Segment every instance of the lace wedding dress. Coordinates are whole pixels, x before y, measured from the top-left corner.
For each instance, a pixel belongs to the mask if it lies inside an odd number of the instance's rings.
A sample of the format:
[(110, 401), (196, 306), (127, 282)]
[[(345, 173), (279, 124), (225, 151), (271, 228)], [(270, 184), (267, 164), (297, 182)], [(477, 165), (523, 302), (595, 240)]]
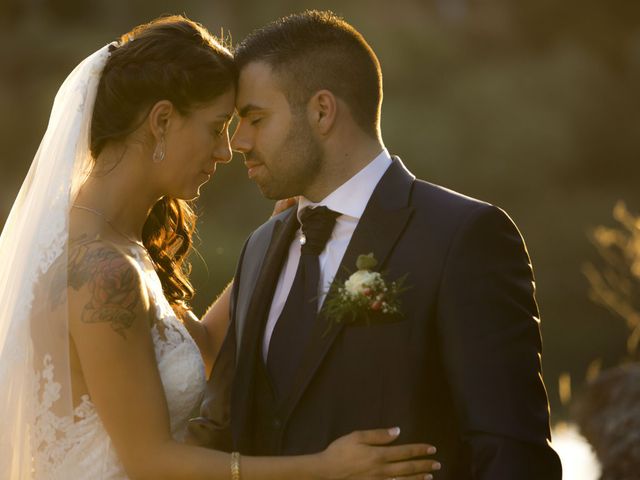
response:
[[(54, 263), (66, 266), (68, 262), (70, 212), (81, 187), (91, 173), (94, 163), (89, 147), (91, 119), (101, 73), (116, 43), (103, 47), (82, 61), (64, 81), (55, 98), (47, 129), (0, 236), (0, 478), (14, 480), (75, 480), (126, 479), (126, 474), (90, 397), (86, 395), (74, 403), (70, 352), (67, 286), (67, 268), (53, 269)], [(201, 400), (205, 386), (204, 366), (197, 347), (185, 328), (178, 320), (164, 295), (159, 278), (151, 265), (132, 249), (131, 254), (138, 264), (157, 316), (151, 330), (157, 363), (169, 410), (172, 436), (179, 441), (185, 437), (188, 420)]]
[[(51, 480), (120, 480), (128, 478), (117, 456), (112, 443), (98, 415), (89, 395), (83, 395), (80, 403), (74, 410), (74, 415), (60, 418), (53, 415), (51, 406), (58, 400), (59, 386), (56, 382), (56, 371), (46, 355), (41, 372), (37, 375), (41, 401), (36, 422), (36, 442), (40, 444), (35, 457), (36, 479)], [(129, 252), (138, 265), (157, 316), (151, 330), (158, 367), (169, 409), (172, 436), (178, 441), (185, 440), (188, 419), (192, 417), (202, 398), (206, 382), (204, 365), (198, 348), (184, 326), (176, 317), (163, 292), (160, 280), (156, 273), (141, 256), (138, 249), (134, 247)]]

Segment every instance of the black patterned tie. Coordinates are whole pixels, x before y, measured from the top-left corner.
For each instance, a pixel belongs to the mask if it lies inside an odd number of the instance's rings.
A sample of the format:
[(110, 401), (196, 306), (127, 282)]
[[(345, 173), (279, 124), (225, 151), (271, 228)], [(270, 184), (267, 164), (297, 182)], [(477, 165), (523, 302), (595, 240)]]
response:
[(319, 257), (331, 235), (337, 218), (340, 214), (321, 205), (315, 208), (305, 208), (301, 214), (302, 230), (300, 259), (294, 280), (281, 314), (276, 324), (270, 341), (267, 359), (267, 367), (274, 384), (278, 398), (282, 399), (290, 390), (293, 379), (308, 341), (317, 316), (318, 304), (318, 285), (320, 277)]

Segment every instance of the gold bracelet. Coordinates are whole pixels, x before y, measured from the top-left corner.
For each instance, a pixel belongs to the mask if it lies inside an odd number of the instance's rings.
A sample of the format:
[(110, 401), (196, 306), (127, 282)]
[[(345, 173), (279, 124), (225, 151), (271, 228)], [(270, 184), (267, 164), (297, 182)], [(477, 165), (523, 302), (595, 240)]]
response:
[(238, 452), (232, 452), (231, 455), (231, 465), (230, 463), (231, 471), (231, 479), (234, 480), (240, 480), (240, 453)]

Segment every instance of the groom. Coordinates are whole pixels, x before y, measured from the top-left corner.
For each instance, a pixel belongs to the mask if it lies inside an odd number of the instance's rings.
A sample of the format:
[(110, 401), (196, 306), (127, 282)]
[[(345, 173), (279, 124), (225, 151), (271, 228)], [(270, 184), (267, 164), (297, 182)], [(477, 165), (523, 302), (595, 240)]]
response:
[[(230, 410), (234, 449), (253, 455), (291, 455), (320, 451), (340, 435), (359, 429), (401, 426), (400, 443), (424, 442), (436, 445), (442, 467), (435, 478), (455, 480), (561, 479), (561, 466), (550, 445), (548, 403), (541, 375), (541, 345), (533, 276), (527, 251), (516, 227), (501, 209), (414, 178), (400, 160), (385, 150), (380, 134), (381, 70), (374, 52), (355, 29), (329, 12), (310, 12), (289, 16), (252, 33), (239, 47), (236, 56), (240, 70), (237, 104), (240, 120), (231, 145), (244, 154), (249, 176), (270, 200), (301, 196), (298, 206), (281, 213), (253, 232), (243, 248), (231, 297), (231, 325), (219, 360), (236, 358)], [(360, 254), (373, 254), (388, 284), (404, 276), (407, 289), (400, 294), (400, 315), (378, 314), (368, 324), (360, 314), (354, 322), (338, 323), (321, 310), (331, 280), (343, 285)]]

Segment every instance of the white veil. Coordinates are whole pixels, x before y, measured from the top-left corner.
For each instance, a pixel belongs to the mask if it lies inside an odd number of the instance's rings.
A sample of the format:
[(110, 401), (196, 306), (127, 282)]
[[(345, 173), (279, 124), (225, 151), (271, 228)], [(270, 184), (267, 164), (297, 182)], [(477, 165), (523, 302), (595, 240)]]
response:
[(66, 79), (57, 93), (46, 132), (0, 236), (0, 477), (15, 480), (48, 478), (47, 472), (63, 460), (66, 448), (64, 434), (66, 426), (74, 421), (69, 362), (68, 315), (66, 297), (67, 244), (70, 207), (91, 170), (93, 163), (90, 152), (90, 125), (99, 79), (109, 54), (108, 44), (81, 62)]

